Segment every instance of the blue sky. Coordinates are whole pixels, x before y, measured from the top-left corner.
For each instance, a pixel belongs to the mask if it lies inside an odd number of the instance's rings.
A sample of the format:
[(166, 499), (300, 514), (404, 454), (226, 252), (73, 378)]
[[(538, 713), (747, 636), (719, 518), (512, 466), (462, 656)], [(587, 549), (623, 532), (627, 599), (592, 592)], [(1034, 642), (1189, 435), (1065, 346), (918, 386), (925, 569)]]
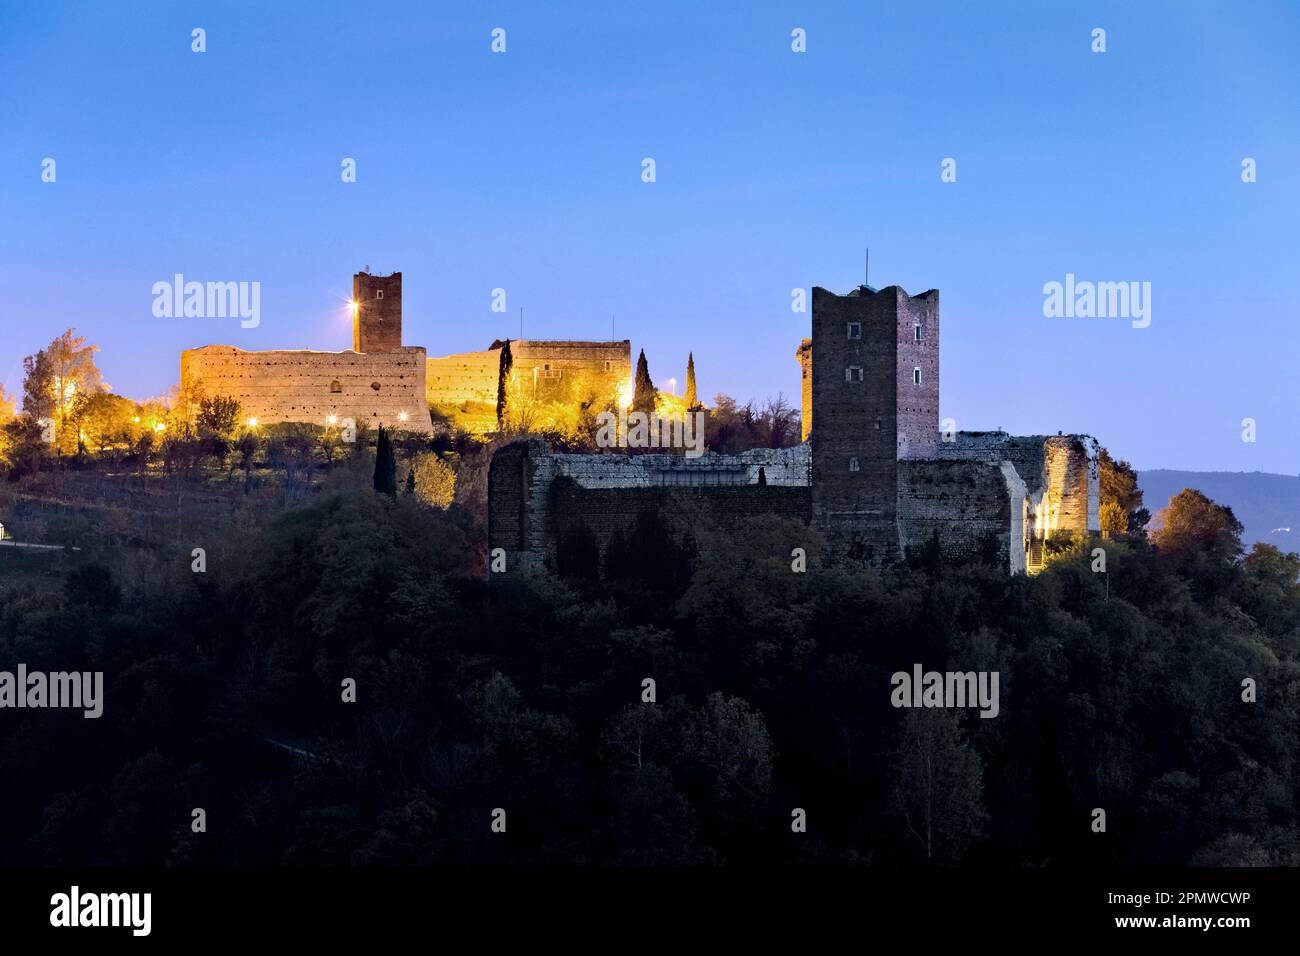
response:
[[(862, 280), (863, 246), (871, 245), (871, 284), (942, 291), (942, 413), (964, 428), (1088, 432), (1139, 467), (1300, 472), (1300, 295), (1300, 5), (1292, 3), (963, 3), (518, 3), (5, 3), (0, 8), (0, 383), (17, 392), (23, 359), (70, 325), (98, 344), (106, 382), (132, 398), (161, 394), (178, 379), (180, 349), (219, 342), (246, 348), (348, 348), (350, 276), (362, 267), (404, 273), (405, 340), (442, 355), (517, 336), (521, 305), (527, 338), (608, 338), (610, 325), (647, 353), (655, 379), (683, 378), (687, 352), (694, 351), (701, 393), (763, 399), (779, 392), (798, 402), (796, 348), (810, 317), (790, 312), (791, 288), (820, 285), (843, 293)], [(194, 280), (261, 282), (262, 323), (252, 330), (231, 319), (155, 319), (150, 288), (179, 271)], [(1086, 280), (1152, 282), (1152, 326), (1135, 330), (1126, 319), (1044, 318), (1042, 286), (1069, 273)], [(489, 310), (494, 287), (506, 288), (509, 314)], [(1107, 29), (1107, 53), (1090, 52), (1092, 28)], [(191, 53), (191, 28), (207, 30), (207, 53)], [(507, 53), (490, 53), (492, 28), (506, 29)], [(957, 183), (939, 181), (943, 158), (957, 160)], [(1258, 421), (1258, 442), (1241, 442), (1242, 418)], [(1258, 182), (1241, 182), (1242, 158), (1257, 160)], [(57, 183), (41, 182), (42, 158), (56, 158)], [(357, 183), (341, 182), (342, 158), (356, 158)], [(642, 158), (656, 159), (657, 183), (641, 182)], [(807, 53), (790, 51), (793, 28), (807, 30)]]

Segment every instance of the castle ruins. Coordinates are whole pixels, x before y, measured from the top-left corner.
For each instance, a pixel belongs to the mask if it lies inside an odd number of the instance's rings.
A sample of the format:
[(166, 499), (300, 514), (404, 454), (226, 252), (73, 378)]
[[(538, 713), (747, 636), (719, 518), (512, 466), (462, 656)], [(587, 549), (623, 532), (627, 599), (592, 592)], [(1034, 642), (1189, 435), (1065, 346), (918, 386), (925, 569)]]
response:
[(554, 454), (536, 438), (512, 443), (495, 453), (489, 475), (489, 548), (504, 550), (507, 568), (555, 569), (558, 542), (581, 528), (592, 535), (602, 556), (614, 535), (626, 535), (642, 511), (658, 508), (704, 508), (722, 521), (760, 514), (782, 515), (806, 522), (821, 531), (835, 554), (856, 555), (882, 565), (933, 543), (950, 560), (988, 560), (1012, 573), (1035, 572), (1042, 566), (1048, 543), (1099, 532), (1099, 445), (1090, 435), (1012, 436), (1002, 432), (939, 431), (939, 294), (935, 289), (913, 297), (895, 285), (878, 291), (864, 285), (842, 296), (814, 287), (812, 335), (796, 352), (802, 368), (803, 444), (787, 449), (757, 449), (730, 457), (709, 453), (693, 460), (676, 455)]

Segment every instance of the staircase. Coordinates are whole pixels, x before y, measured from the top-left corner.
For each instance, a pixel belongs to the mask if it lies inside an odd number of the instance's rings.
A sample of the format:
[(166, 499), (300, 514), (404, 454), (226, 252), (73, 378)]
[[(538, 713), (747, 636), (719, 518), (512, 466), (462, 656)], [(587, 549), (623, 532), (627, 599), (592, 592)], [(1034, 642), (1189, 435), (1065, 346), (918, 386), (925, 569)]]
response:
[(1035, 574), (1042, 570), (1044, 562), (1044, 543), (1042, 539), (1035, 537), (1030, 540), (1026, 563), (1026, 569), (1029, 574)]

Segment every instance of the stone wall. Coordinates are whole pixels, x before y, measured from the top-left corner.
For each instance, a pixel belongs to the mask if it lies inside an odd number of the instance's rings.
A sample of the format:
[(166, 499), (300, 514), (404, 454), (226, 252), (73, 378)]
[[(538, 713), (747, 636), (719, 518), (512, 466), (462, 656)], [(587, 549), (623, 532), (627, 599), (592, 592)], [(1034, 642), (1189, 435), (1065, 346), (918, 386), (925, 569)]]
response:
[(510, 344), (514, 369), (526, 376), (531, 376), (533, 369), (537, 369), (539, 388), (551, 387), (564, 381), (565, 376), (580, 373), (602, 377), (617, 381), (630, 380), (632, 372), (629, 340), (605, 342), (511, 340)]
[(332, 416), (339, 421), (350, 418), (358, 424), (377, 429), (378, 425), (428, 433), (431, 429), (425, 398), (425, 349), (410, 347), (375, 353), (300, 351), (247, 351), (227, 346), (209, 346), (181, 353), (181, 382), (183, 390), (200, 380), (205, 396), (230, 396), (240, 401), (243, 419), (255, 418), (259, 423), (300, 422), (324, 426)]
[(603, 561), (611, 538), (621, 533), (626, 539), (641, 511), (659, 511), (668, 518), (703, 511), (724, 528), (730, 528), (739, 519), (760, 515), (780, 516), (808, 523), (811, 490), (807, 487), (743, 485), (703, 487), (645, 487), (625, 489), (601, 488), (583, 488), (570, 478), (560, 477), (551, 485), (548, 504), (545, 564), (554, 568), (556, 543), (580, 523), (592, 532)]
[(458, 406), (467, 403), (485, 403), (496, 405), (501, 354), (500, 349), (427, 358), (426, 397), (430, 405)]
[(923, 548), (937, 534), (942, 555), (955, 561), (992, 560), (1012, 573), (1025, 569), (1025, 551), (1023, 539), (1024, 486), (1010, 465), (979, 461), (945, 460), (909, 460), (898, 463), (898, 521), (900, 550), (904, 555), (907, 548)]
[(939, 442), (938, 454), (942, 459), (1008, 463), (1025, 484), (1027, 507), (1025, 534), (1027, 541), (1035, 539), (1040, 541), (1099, 532), (1100, 483), (1099, 478), (1099, 443), (1088, 435), (1012, 436), (1000, 431), (988, 432), (957, 432), (952, 442)]
[(1045, 439), (1047, 484), (1052, 510), (1049, 534), (1057, 529), (1074, 534), (1100, 533), (1099, 505), (1100, 487), (1099, 443), (1090, 436), (1050, 436)]
[(548, 492), (556, 473), (555, 463), (543, 440), (532, 439), (513, 442), (497, 450), (491, 459), (488, 478), (488, 545), (490, 554), (500, 548), (505, 554), (507, 571), (542, 569), (547, 550), (546, 523)]
[(762, 481), (770, 486), (793, 487), (808, 487), (810, 482), (811, 450), (807, 443), (792, 447), (777, 449), (755, 449), (735, 455), (720, 455), (710, 452), (693, 459), (678, 454), (597, 455), (561, 454), (553, 456), (557, 474), (572, 478), (581, 487), (593, 489), (664, 487), (708, 487), (758, 484), (762, 472)]
[(694, 460), (675, 455), (554, 455), (540, 439), (516, 441), (496, 451), (489, 469), (489, 547), (505, 549), (508, 567), (540, 568), (553, 560), (556, 538), (581, 517), (595, 534), (602, 556), (610, 536), (617, 530), (629, 528), (640, 511), (649, 507), (704, 507), (723, 522), (743, 515), (773, 513), (808, 521), (810, 509), (809, 469), (811, 453), (807, 445), (781, 449), (757, 449), (735, 456), (705, 454)]
[[(610, 342), (510, 340), (512, 373), (510, 394), (542, 402), (581, 403), (595, 395), (613, 400), (622, 386), (631, 380), (630, 340)], [(451, 414), (458, 425), (478, 434), (496, 430), (496, 408), (503, 342), (497, 341), (488, 350), (429, 358), (426, 382), (428, 404), (443, 414)]]

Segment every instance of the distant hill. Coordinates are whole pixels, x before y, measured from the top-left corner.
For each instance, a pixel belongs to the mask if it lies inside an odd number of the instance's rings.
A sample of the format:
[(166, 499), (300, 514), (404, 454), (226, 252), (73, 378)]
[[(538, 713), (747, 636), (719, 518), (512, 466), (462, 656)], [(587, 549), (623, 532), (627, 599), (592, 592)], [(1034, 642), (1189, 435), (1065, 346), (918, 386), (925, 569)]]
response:
[(1186, 488), (1197, 489), (1217, 503), (1229, 506), (1245, 527), (1243, 542), (1247, 550), (1256, 541), (1268, 542), (1286, 551), (1300, 552), (1300, 477), (1260, 472), (1199, 472), (1158, 469), (1139, 472), (1138, 479), (1146, 505), (1153, 514), (1151, 528), (1159, 526), (1158, 512), (1167, 506), (1169, 498)]

